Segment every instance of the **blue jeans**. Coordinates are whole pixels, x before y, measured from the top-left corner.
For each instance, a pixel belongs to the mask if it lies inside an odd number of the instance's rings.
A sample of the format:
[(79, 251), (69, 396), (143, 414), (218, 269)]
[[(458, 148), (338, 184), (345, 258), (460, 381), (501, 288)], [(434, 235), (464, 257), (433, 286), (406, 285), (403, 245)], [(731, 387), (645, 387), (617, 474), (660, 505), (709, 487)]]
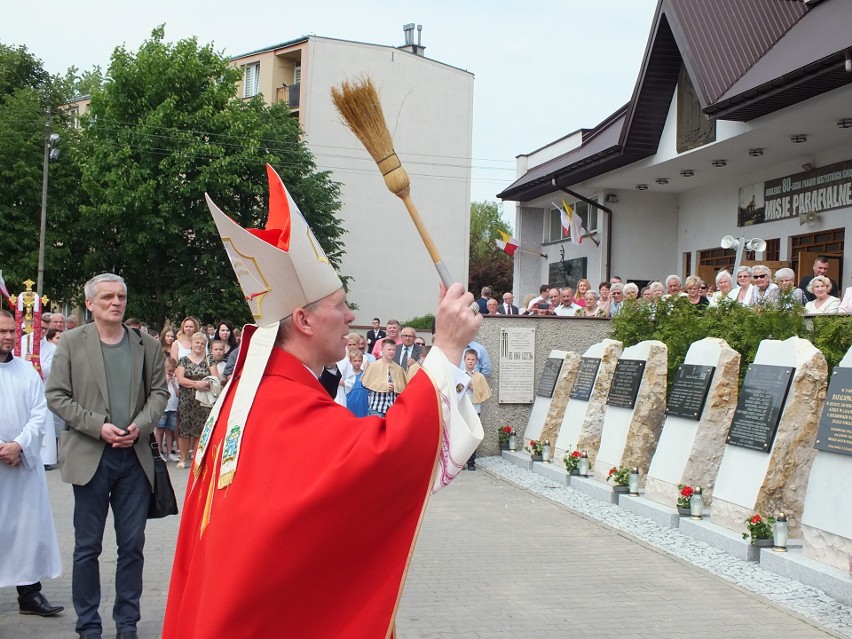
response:
[(117, 549), (117, 562), (115, 580), (116, 593), (113, 614), (117, 632), (135, 630), (140, 617), (140, 602), (143, 575), (145, 528), (152, 489), (133, 448), (116, 449), (105, 445), (98, 468), (93, 477), (85, 486), (73, 485), (75, 499), (74, 514), (75, 542), (72, 579), (72, 598), (78, 618), (75, 630), (82, 635), (102, 632), (101, 620), (98, 610), (100, 602), (100, 585), (99, 562), (108, 508), (112, 507), (115, 526)]

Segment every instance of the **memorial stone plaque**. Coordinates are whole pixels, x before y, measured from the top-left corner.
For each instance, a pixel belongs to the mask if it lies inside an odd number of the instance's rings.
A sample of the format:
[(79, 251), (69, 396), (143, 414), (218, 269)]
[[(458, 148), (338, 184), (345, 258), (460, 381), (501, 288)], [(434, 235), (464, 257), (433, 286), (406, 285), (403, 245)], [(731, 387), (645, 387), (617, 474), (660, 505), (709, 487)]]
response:
[(852, 455), (852, 368), (837, 367), (832, 374), (823, 410), (815, 443), (815, 448), (824, 451), (848, 455)]
[(701, 416), (715, 369), (715, 367), (689, 364), (682, 364), (677, 371), (670, 393), (666, 414), (699, 421)]
[(619, 359), (614, 372), (606, 405), (627, 408), (634, 408), (637, 394), (643, 375), (646, 363), (644, 360)]
[(544, 397), (551, 398), (553, 394), (561, 369), (564, 360), (561, 358), (549, 358), (546, 362), (537, 388), (536, 395)]
[(725, 443), (769, 453), (775, 436), (794, 371), (794, 367), (753, 364), (748, 368), (732, 423)]
[(570, 395), (570, 399), (579, 399), (585, 401), (589, 401), (601, 362), (601, 358), (591, 358), (583, 357), (579, 366)]

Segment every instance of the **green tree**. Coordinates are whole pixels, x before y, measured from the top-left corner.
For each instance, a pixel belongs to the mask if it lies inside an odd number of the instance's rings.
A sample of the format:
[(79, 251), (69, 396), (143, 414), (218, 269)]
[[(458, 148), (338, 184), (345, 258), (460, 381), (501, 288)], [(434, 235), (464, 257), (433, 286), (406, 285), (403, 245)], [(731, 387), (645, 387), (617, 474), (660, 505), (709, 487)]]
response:
[(94, 241), (81, 257), (85, 272), (113, 271), (125, 277), (130, 291), (128, 313), (156, 322), (191, 314), (210, 320), (225, 318), (237, 321), (249, 320), (248, 312), (204, 199), (205, 193), (243, 226), (259, 227), (266, 221), (267, 193), (265, 162), (277, 168), (334, 266), (338, 266), (343, 252), (338, 185), (324, 172), (317, 172), (313, 157), (301, 139), (298, 123), (283, 104), (266, 106), (259, 97), (246, 101), (235, 99), (240, 72), (209, 45), (200, 46), (194, 38), (166, 44), (162, 25), (133, 53), (120, 46), (113, 52), (106, 84), (92, 88), (90, 110), (83, 118), (84, 134), (75, 155), (82, 173), (82, 184), (89, 201), (81, 206), (79, 224)]
[(75, 66), (70, 67), (60, 81), (59, 86), (66, 101), (70, 101), (81, 96), (89, 96), (98, 90), (103, 86), (104, 80), (102, 69), (98, 65), (94, 65), (91, 70), (81, 71)]
[(501, 239), (499, 231), (510, 233), (509, 226), (501, 219), (501, 206), (494, 202), (483, 201), (471, 203), (470, 246), (469, 288), (477, 297), (482, 287), (489, 286), (493, 289), (498, 300), (501, 293), (512, 289), (514, 259), (496, 245), (496, 240)]
[(44, 70), (42, 62), (28, 51), (25, 46), (8, 46), (0, 43), (0, 96), (7, 96), (21, 89), (33, 89), (37, 91), (47, 91), (51, 83), (51, 75)]
[[(41, 62), (22, 47), (15, 48), (0, 44), (0, 220), (2, 227), (0, 234), (0, 266), (11, 292), (20, 292), (24, 280), (37, 278), (42, 193), (43, 159), (48, 111), (53, 114), (51, 131), (59, 133), (61, 150), (73, 144), (75, 133), (67, 128), (67, 119), (58, 107), (62, 96), (58, 81), (44, 70)], [(74, 220), (70, 212), (79, 178), (73, 163), (64, 161), (49, 164), (44, 292), (52, 299), (68, 299), (77, 263), (73, 257), (75, 244), (68, 225)]]

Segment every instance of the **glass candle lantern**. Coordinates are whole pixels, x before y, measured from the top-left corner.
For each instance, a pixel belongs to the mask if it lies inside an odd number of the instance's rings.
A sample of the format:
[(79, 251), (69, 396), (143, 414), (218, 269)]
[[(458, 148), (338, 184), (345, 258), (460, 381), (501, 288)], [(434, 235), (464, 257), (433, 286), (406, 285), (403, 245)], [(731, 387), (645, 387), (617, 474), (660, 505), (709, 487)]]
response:
[(629, 495), (634, 496), (639, 496), (640, 479), (640, 475), (638, 467), (634, 467), (631, 471), (629, 477), (628, 485), (628, 489)]
[(787, 552), (788, 534), (789, 534), (787, 518), (784, 512), (778, 514), (778, 516), (774, 525), (773, 537), (774, 541), (773, 550), (777, 552)]
[(704, 502), (701, 486), (696, 486), (690, 500), (690, 514), (692, 519), (699, 520), (703, 518)]
[(517, 437), (516, 432), (513, 428), (509, 436), (508, 446), (510, 451), (517, 451)]
[(589, 459), (585, 450), (581, 455), (578, 466), (578, 474), (583, 477), (588, 477), (589, 473), (590, 467)]
[(549, 440), (546, 440), (542, 447), (542, 459), (543, 463), (551, 463), (552, 457), (552, 448)]

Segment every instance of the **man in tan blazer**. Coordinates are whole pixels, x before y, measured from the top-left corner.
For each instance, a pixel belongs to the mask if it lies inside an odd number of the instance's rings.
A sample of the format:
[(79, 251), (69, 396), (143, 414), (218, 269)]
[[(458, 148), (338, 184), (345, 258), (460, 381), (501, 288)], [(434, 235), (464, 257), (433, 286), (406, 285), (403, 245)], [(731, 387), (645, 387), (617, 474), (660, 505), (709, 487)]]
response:
[(140, 618), (139, 604), (142, 588), (144, 534), (153, 483), (153, 459), (148, 437), (164, 410), (168, 397), (159, 342), (148, 335), (128, 329), (122, 323), (127, 300), (126, 285), (121, 277), (109, 273), (96, 276), (85, 285), (85, 303), (95, 322), (64, 333), (56, 354), (46, 390), (48, 405), (67, 425), (60, 437), (60, 460), (62, 479), (73, 485), (75, 500), (74, 516), (75, 546), (73, 559), (72, 598), (78, 617), (76, 629), (81, 637), (101, 638), (99, 559), (108, 508), (112, 505), (118, 546), (115, 601), (113, 612), (119, 639), (137, 639), (136, 626)]

